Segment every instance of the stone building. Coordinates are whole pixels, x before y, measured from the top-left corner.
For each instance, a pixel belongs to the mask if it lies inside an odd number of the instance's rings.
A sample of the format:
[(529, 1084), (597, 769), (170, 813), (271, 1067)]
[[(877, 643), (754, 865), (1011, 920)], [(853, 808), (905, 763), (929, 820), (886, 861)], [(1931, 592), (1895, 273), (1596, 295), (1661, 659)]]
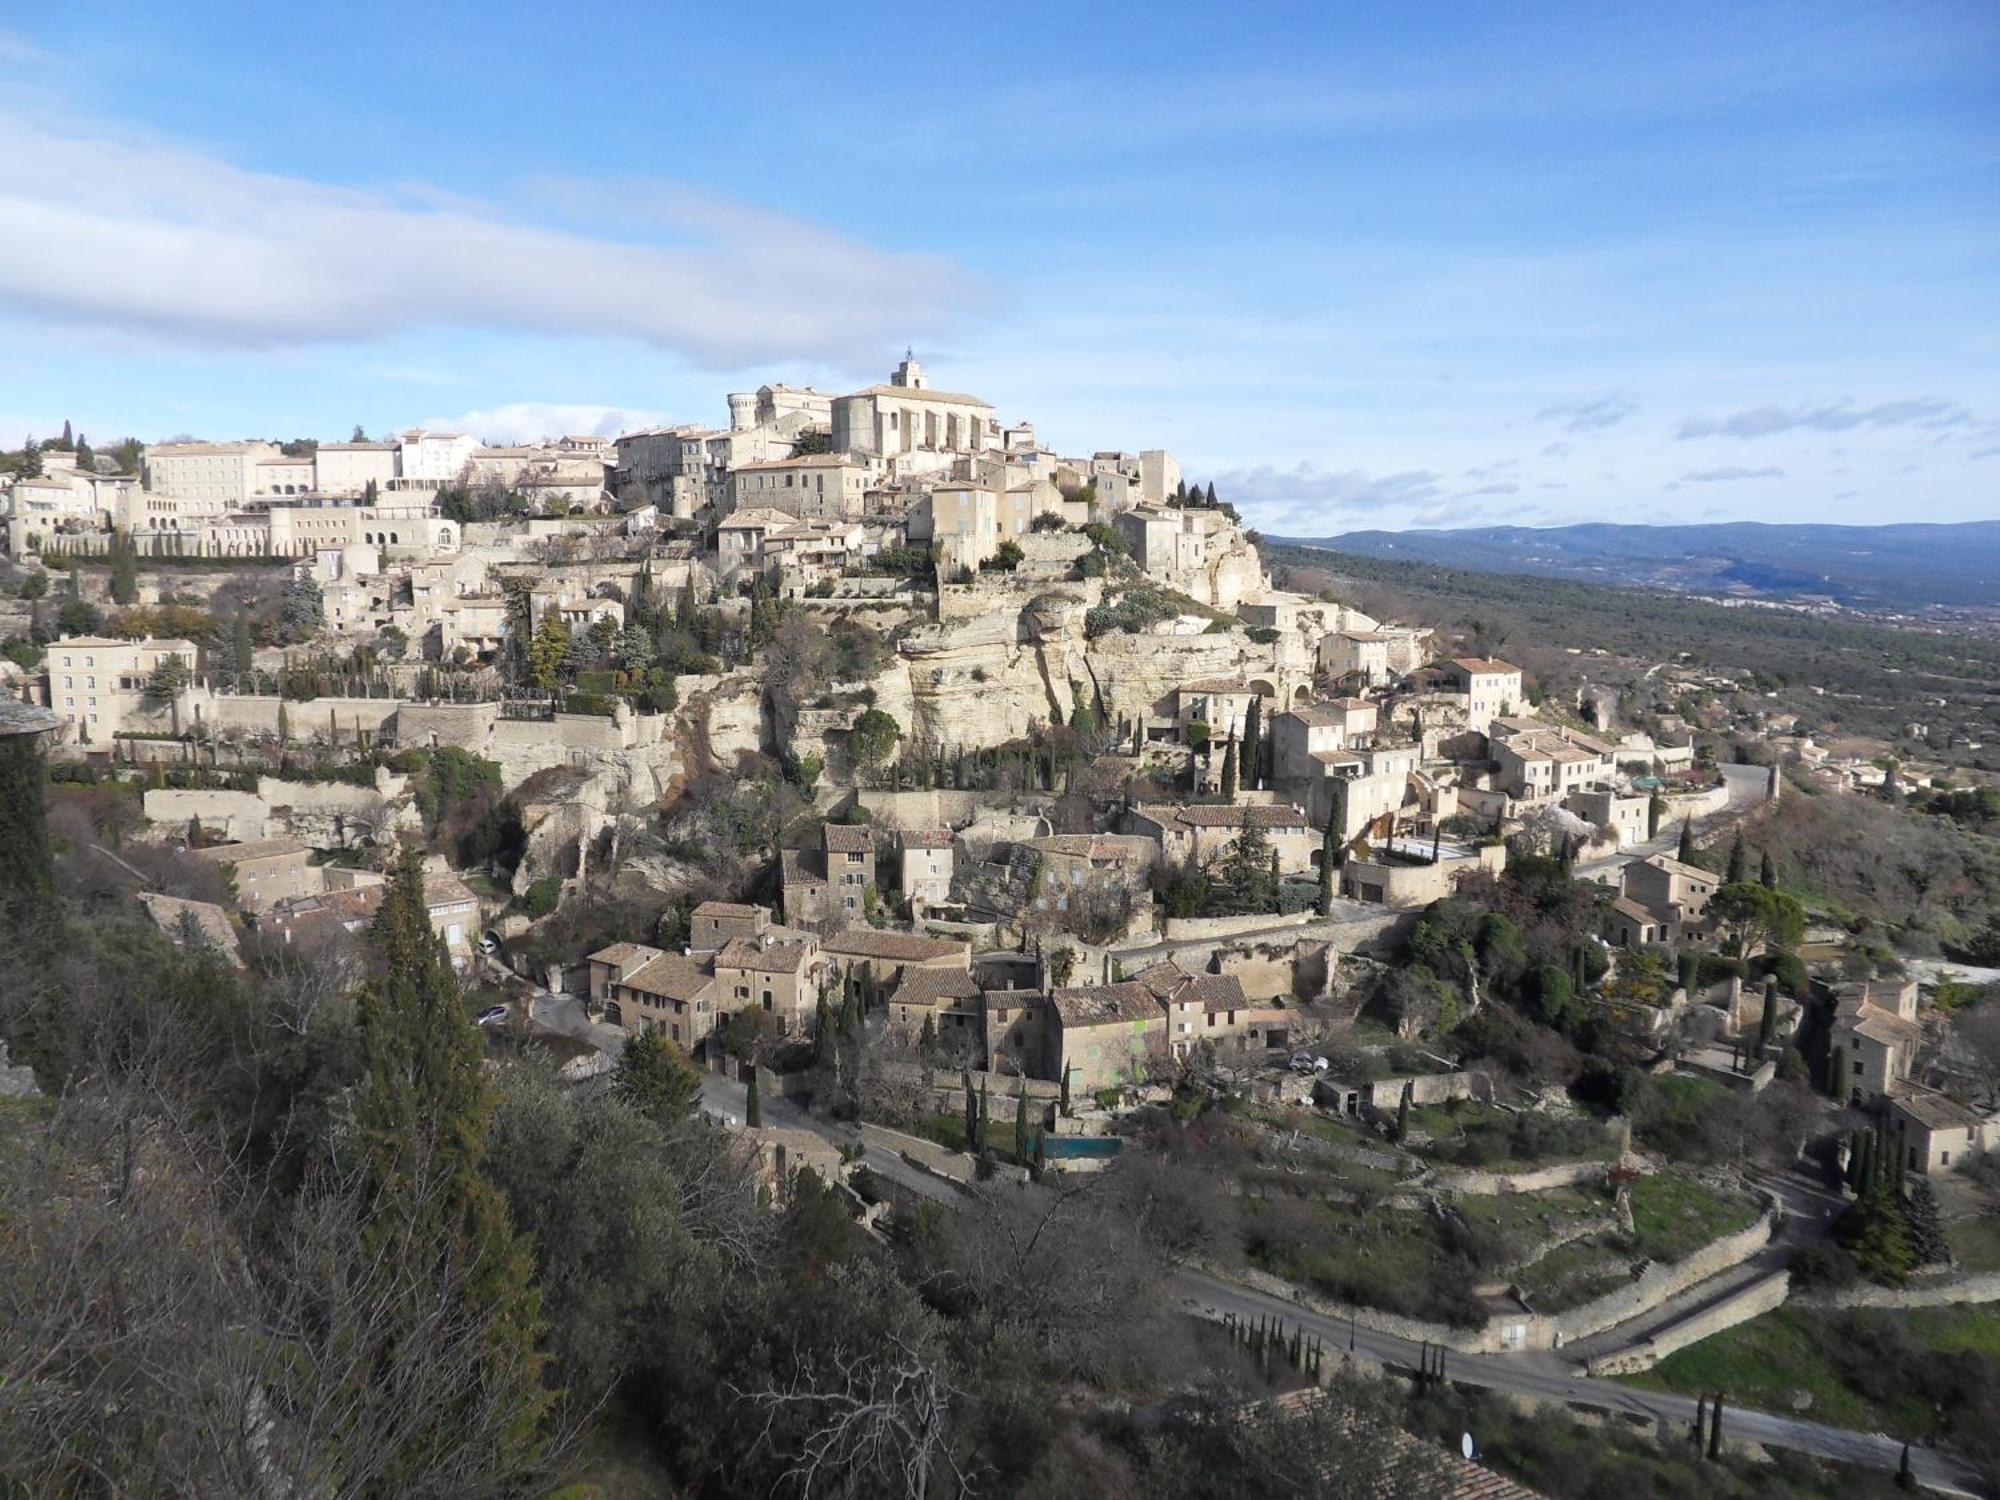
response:
[(1457, 658), (1448, 664), (1448, 674), (1466, 695), (1469, 726), (1481, 732), (1488, 732), (1492, 719), (1516, 713), (1524, 702), (1521, 669), (1501, 660), (1489, 658)]
[(948, 828), (904, 830), (897, 839), (900, 862), (899, 890), (904, 899), (913, 904), (942, 905), (950, 901), (954, 859), (953, 837)]
[(1901, 1155), (1904, 1170), (1928, 1176), (1964, 1167), (2000, 1145), (2000, 1116), (1982, 1114), (1937, 1091), (1907, 1085), (1890, 1094), (1886, 1119), (1889, 1131)]
[(833, 399), (831, 406), (831, 446), (834, 451), (874, 456), (884, 461), (892, 474), (943, 472), (956, 458), (999, 447), (1001, 434), (990, 404), (971, 395), (931, 389), (918, 363), (907, 355), (886, 383)]
[(1165, 859), (1178, 863), (1189, 860), (1202, 865), (1226, 856), (1248, 828), (1260, 829), (1277, 856), (1281, 874), (1305, 874), (1315, 869), (1323, 839), (1299, 807), (1278, 805), (1197, 804), (1193, 805), (1141, 804), (1125, 814), (1126, 831), (1157, 840)]
[(147, 704), (157, 672), (170, 660), (178, 661), (186, 676), (192, 677), (197, 661), (197, 646), (187, 640), (143, 638), (137, 641), (89, 636), (61, 638), (48, 647), (46, 660), (49, 686), (49, 707), (69, 718), (78, 743), (94, 746), (108, 745)]
[(280, 448), (267, 442), (179, 442), (153, 445), (145, 449), (142, 464), (142, 483), (145, 490), (170, 499), (204, 500), (228, 506), (242, 505), (257, 491), (257, 467), (262, 461), (283, 458)]
[(297, 839), (274, 838), (243, 843), (227, 844), (191, 851), (197, 858), (228, 871), (233, 878), (237, 903), (245, 912), (260, 913), (289, 898), (316, 895), (325, 888), (324, 872), (312, 862), (312, 850)]
[(865, 827), (829, 823), (823, 825), (821, 850), (785, 850), (781, 857), (782, 898), (785, 921), (794, 926), (859, 922), (866, 911), (867, 893), (875, 887), (876, 875), (873, 837)]
[(1057, 1079), (1067, 1078), (1073, 1090), (1086, 1093), (1101, 1088), (1148, 1082), (1162, 1071), (1169, 1056), (1166, 1012), (1151, 988), (1134, 980), (1114, 984), (1056, 988), (1049, 997), (1047, 1056)]
[(776, 510), (798, 518), (828, 520), (856, 520), (863, 514), (867, 494), (878, 476), (877, 465), (840, 452), (745, 463), (736, 467), (729, 476), (732, 511), (759, 508)]

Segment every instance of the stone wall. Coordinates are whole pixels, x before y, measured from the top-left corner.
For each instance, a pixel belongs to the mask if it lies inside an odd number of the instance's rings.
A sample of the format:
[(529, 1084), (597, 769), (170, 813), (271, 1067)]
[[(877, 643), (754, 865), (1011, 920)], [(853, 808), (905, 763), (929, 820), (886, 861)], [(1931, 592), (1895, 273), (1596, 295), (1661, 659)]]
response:
[(1766, 1247), (1784, 1210), (1775, 1198), (1768, 1195), (1766, 1210), (1755, 1224), (1735, 1234), (1718, 1239), (1678, 1262), (1652, 1264), (1632, 1283), (1544, 1321), (1568, 1343), (1619, 1325), (1652, 1310), (1669, 1298), (1740, 1264)]
[(877, 827), (888, 831), (942, 827), (956, 828), (972, 821), (979, 813), (982, 801), (994, 794), (948, 789), (894, 791), (861, 789), (856, 793), (859, 804), (868, 809)]
[(1588, 1375), (1598, 1378), (1634, 1373), (1649, 1369), (1674, 1352), (1782, 1306), (1788, 1295), (1789, 1271), (1780, 1270), (1754, 1280), (1662, 1330), (1654, 1336), (1592, 1358), (1587, 1363)]
[(1174, 942), (1233, 937), (1252, 932), (1289, 928), (1305, 928), (1320, 920), (1316, 913), (1304, 912), (1286, 916), (1264, 913), (1205, 918), (1167, 918), (1164, 924), (1164, 935), (1167, 941)]
[(1560, 1163), (1537, 1169), (1514, 1172), (1498, 1172), (1469, 1169), (1440, 1169), (1426, 1183), (1442, 1190), (1477, 1196), (1497, 1196), (1536, 1192), (1602, 1179), (1612, 1163), (1597, 1161)]
[(1833, 1309), (1863, 1308), (1900, 1309), (2000, 1301), (2000, 1271), (1918, 1279), (1900, 1289), (1863, 1282), (1850, 1287), (1800, 1298), (1801, 1305)]
[(212, 789), (151, 789), (144, 792), (143, 809), (148, 822), (180, 827), (198, 816), (204, 831), (242, 842), (270, 837), (268, 803), (252, 792)]

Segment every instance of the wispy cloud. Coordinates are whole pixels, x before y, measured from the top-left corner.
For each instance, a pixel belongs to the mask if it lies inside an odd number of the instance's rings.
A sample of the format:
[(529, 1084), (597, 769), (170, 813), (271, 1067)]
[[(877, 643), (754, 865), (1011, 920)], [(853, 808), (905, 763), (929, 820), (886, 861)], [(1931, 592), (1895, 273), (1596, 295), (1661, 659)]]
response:
[(1718, 417), (1694, 416), (1684, 420), (1675, 436), (1680, 439), (1722, 436), (1749, 439), (1801, 429), (1831, 432), (1912, 425), (1933, 429), (1961, 426), (1973, 419), (1962, 405), (1939, 398), (1912, 398), (1859, 407), (1851, 401), (1793, 407), (1761, 406)]
[(708, 368), (729, 371), (780, 358), (867, 369), (906, 338), (946, 329), (985, 299), (980, 283), (948, 262), (929, 256), (887, 253), (828, 228), (667, 184), (628, 186), (627, 194), (652, 193), (658, 227), (649, 236), (618, 239), (524, 222), (497, 207), (419, 188), (359, 190), (248, 170), (170, 143), (16, 111), (0, 109), (0, 222), (33, 229), (0, 236), (0, 306), (68, 323), (195, 344), (268, 348), (377, 339), (415, 329), (454, 327), (638, 339)]
[(1333, 471), (1302, 463), (1287, 471), (1268, 466), (1233, 470), (1216, 476), (1218, 495), (1255, 511), (1260, 523), (1269, 528), (1302, 535), (1337, 527), (1344, 519), (1343, 512), (1373, 515), (1386, 511), (1409, 511), (1438, 500), (1443, 492), (1444, 476), (1430, 470), (1412, 470), (1377, 476), (1358, 469)]
[(1538, 421), (1561, 420), (1569, 433), (1582, 433), (1600, 431), (1616, 426), (1638, 411), (1638, 402), (1620, 393), (1608, 393), (1597, 397), (1548, 406), (1535, 413)]
[(467, 433), (492, 443), (519, 443), (571, 434), (609, 436), (662, 421), (661, 414), (608, 405), (521, 402), (454, 415), (429, 417), (420, 425)]
[(1783, 467), (1771, 466), (1757, 468), (1729, 465), (1714, 468), (1692, 471), (1681, 476), (1681, 482), (1713, 483), (1785, 477), (1787, 471)]

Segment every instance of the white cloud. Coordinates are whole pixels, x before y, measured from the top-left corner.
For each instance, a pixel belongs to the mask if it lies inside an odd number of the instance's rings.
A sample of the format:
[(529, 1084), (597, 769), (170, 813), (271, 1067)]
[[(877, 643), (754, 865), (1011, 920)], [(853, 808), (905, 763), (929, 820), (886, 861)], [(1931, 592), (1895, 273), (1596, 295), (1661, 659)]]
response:
[(1802, 429), (1825, 431), (1849, 431), (1864, 427), (1889, 427), (1913, 424), (1933, 429), (1959, 426), (1971, 421), (1971, 414), (1958, 404), (1937, 398), (1911, 398), (1858, 408), (1850, 401), (1791, 408), (1764, 406), (1717, 417), (1690, 417), (1684, 420), (1676, 435), (1680, 439), (1725, 436), (1748, 439)]
[(1787, 471), (1781, 467), (1770, 466), (1753, 469), (1741, 466), (1730, 465), (1702, 470), (1692, 471), (1681, 476), (1681, 482), (1714, 483), (1784, 477)]
[(497, 206), (424, 189), (355, 189), (253, 171), (175, 145), (0, 108), (0, 306), (87, 327), (228, 347), (271, 347), (378, 339), (413, 329), (453, 327), (632, 338), (672, 351), (709, 370), (734, 370), (779, 358), (869, 370), (903, 342), (948, 328), (985, 299), (979, 283), (947, 262), (924, 255), (887, 253), (831, 230), (666, 183), (620, 184), (620, 204), (658, 225), (644, 237), (616, 239), (530, 224)]
[(1557, 404), (1544, 408), (1536, 413), (1536, 420), (1562, 420), (1567, 432), (1578, 433), (1604, 430), (1619, 424), (1638, 410), (1638, 403), (1630, 397), (1613, 392), (1593, 398)]
[(431, 428), (462, 432), (495, 444), (514, 444), (567, 435), (610, 436), (663, 421), (661, 414), (608, 405), (519, 402), (447, 416), (427, 417), (420, 425)]
[(1288, 471), (1268, 466), (1231, 470), (1216, 477), (1218, 496), (1238, 505), (1268, 529), (1295, 535), (1329, 534), (1342, 526), (1342, 512), (1410, 511), (1440, 497), (1444, 476), (1425, 469), (1374, 476), (1358, 469), (1331, 472), (1303, 462)]

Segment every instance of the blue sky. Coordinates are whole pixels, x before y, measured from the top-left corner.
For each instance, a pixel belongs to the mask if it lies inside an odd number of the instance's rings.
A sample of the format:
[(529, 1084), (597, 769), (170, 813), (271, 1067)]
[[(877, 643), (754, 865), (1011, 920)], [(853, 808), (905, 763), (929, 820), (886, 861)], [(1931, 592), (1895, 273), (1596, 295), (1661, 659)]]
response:
[(685, 7), (656, 4), (0, 4), (0, 434), (47, 433), (69, 418), (89, 436), (335, 436), (431, 421), (498, 438), (724, 416), (723, 393), (777, 378), (838, 391), (879, 379), (907, 342), (942, 386), (975, 391), (1064, 451), (1166, 446), (1273, 532), (1572, 521), (1969, 519), (2000, 515), (2000, 15), (1992, 3), (1340, 6)]

